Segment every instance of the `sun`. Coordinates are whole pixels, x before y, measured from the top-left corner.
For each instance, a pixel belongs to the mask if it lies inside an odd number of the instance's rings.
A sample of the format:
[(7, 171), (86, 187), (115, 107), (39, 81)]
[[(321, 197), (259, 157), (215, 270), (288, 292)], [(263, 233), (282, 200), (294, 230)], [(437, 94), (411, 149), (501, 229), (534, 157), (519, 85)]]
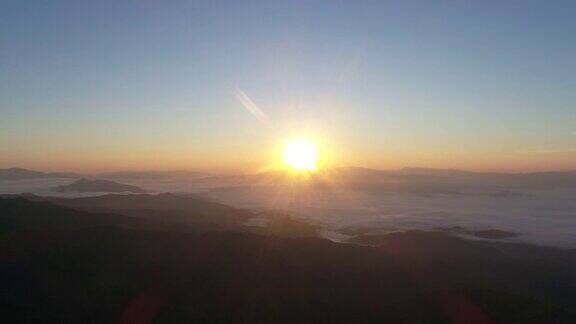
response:
[(285, 143), (282, 152), (283, 163), (290, 168), (297, 171), (316, 171), (319, 157), (317, 146), (314, 142), (304, 139), (289, 140)]

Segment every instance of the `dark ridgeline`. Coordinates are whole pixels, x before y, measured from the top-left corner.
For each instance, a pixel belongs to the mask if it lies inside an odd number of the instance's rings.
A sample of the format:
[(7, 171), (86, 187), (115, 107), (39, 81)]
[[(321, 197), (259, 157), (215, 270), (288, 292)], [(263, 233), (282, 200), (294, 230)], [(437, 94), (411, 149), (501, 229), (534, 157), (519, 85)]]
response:
[[(379, 321), (419, 323), (472, 322), (573, 323), (576, 307), (576, 252), (517, 244), (491, 243), (459, 239), (444, 233), (418, 231), (356, 238), (358, 242), (367, 246), (340, 244), (317, 238), (290, 238), (255, 234), (240, 221), (251, 217), (252, 213), (201, 199), (168, 195), (106, 196), (94, 198), (48, 200), (34, 196), (15, 196), (0, 198), (0, 285), (0, 310), (3, 322), (139, 323), (153, 321), (157, 323), (292, 323), (375, 322)], [(206, 221), (212, 213), (216, 221)], [(147, 211), (140, 218), (138, 211)]]
[(254, 174), (208, 177), (197, 180), (202, 182), (229, 188), (232, 184), (237, 187), (243, 187), (260, 186), (264, 184), (268, 186), (290, 184), (295, 187), (312, 185), (316, 189), (330, 190), (336, 187), (375, 193), (403, 193), (428, 196), (437, 195), (453, 195), (458, 196), (474, 194), (498, 198), (523, 197), (530, 199), (532, 191), (559, 189), (576, 189), (576, 171), (564, 171), (521, 173), (488, 173), (441, 169), (407, 168), (396, 170), (381, 170), (359, 167), (343, 167), (323, 170), (311, 175), (307, 182), (295, 183), (289, 174), (272, 171)]
[(88, 193), (93, 192), (123, 193), (145, 193), (146, 191), (136, 186), (119, 183), (114, 181), (97, 179), (88, 179), (82, 178), (70, 184), (56, 187), (54, 190), (60, 192)]
[(59, 178), (78, 178), (81, 176), (75, 173), (67, 172), (43, 172), (37, 171), (21, 168), (8, 168), (6, 169), (0, 169), (0, 180), (17, 180), (36, 179)]
[(122, 180), (177, 180), (188, 179), (186, 180), (194, 179), (194, 180), (203, 178), (211, 176), (211, 174), (206, 172), (194, 171), (187, 171), (181, 170), (179, 171), (129, 171), (113, 172), (109, 172), (98, 174), (99, 178), (107, 179)]

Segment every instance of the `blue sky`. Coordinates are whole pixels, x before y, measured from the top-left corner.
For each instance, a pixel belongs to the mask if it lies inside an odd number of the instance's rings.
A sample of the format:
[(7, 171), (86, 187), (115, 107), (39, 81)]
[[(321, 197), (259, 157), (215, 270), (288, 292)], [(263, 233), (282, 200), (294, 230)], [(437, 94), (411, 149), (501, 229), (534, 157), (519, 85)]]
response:
[[(491, 170), (516, 170), (573, 169), (576, 164), (576, 36), (576, 2), (567, 1), (176, 1), (143, 0), (137, 1), (0, 1), (0, 167), (17, 165), (45, 169), (101, 170), (107, 169), (252, 168), (266, 163), (280, 139), (298, 134), (319, 138), (337, 154), (339, 163), (384, 168), (423, 166)], [(264, 126), (237, 102), (234, 91), (243, 90), (271, 120), (272, 128)]]

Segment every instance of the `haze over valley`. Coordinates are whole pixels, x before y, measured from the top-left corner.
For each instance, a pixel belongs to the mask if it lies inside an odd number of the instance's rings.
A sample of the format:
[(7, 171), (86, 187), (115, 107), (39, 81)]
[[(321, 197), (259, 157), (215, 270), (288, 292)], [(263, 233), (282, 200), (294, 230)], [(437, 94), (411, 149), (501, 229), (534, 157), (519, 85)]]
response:
[[(100, 186), (93, 190), (61, 190), (84, 180), (39, 176), (34, 179), (0, 180), (0, 193), (7, 194), (29, 193), (49, 197), (70, 197), (93, 196), (119, 192), (126, 194), (137, 192), (173, 193), (185, 196), (194, 195), (217, 201), (239, 208), (244, 208), (258, 212), (277, 211), (315, 224), (321, 228), (321, 236), (336, 241), (345, 241), (351, 238), (350, 234), (376, 234), (415, 229), (440, 230), (471, 239), (497, 239), (502, 241), (531, 243), (547, 246), (576, 248), (576, 172), (544, 172), (515, 174), (469, 172), (454, 170), (407, 168), (395, 171), (384, 171), (361, 168), (339, 168), (302, 179), (297, 176), (271, 172), (266, 173), (235, 175), (220, 175), (205, 173), (167, 172), (111, 173), (91, 176), (96, 178), (113, 180), (89, 180), (97, 183), (114, 184), (109, 190)], [(476, 236), (474, 232), (486, 230), (504, 231), (510, 234), (494, 238)]]

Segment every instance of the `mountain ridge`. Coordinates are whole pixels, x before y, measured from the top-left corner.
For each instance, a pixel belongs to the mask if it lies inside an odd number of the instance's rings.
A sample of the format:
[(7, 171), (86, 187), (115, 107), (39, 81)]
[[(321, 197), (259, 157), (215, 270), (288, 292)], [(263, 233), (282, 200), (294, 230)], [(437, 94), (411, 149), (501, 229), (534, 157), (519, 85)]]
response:
[(92, 179), (82, 178), (70, 184), (58, 186), (53, 190), (60, 192), (90, 193), (93, 192), (106, 192), (119, 193), (123, 192), (132, 193), (145, 193), (146, 191), (141, 188), (136, 186), (119, 183), (114, 181), (99, 179)]
[(76, 173), (68, 172), (45, 172), (33, 170), (17, 167), (10, 168), (0, 169), (0, 180), (19, 180), (32, 179), (55, 178), (79, 178), (82, 176)]

